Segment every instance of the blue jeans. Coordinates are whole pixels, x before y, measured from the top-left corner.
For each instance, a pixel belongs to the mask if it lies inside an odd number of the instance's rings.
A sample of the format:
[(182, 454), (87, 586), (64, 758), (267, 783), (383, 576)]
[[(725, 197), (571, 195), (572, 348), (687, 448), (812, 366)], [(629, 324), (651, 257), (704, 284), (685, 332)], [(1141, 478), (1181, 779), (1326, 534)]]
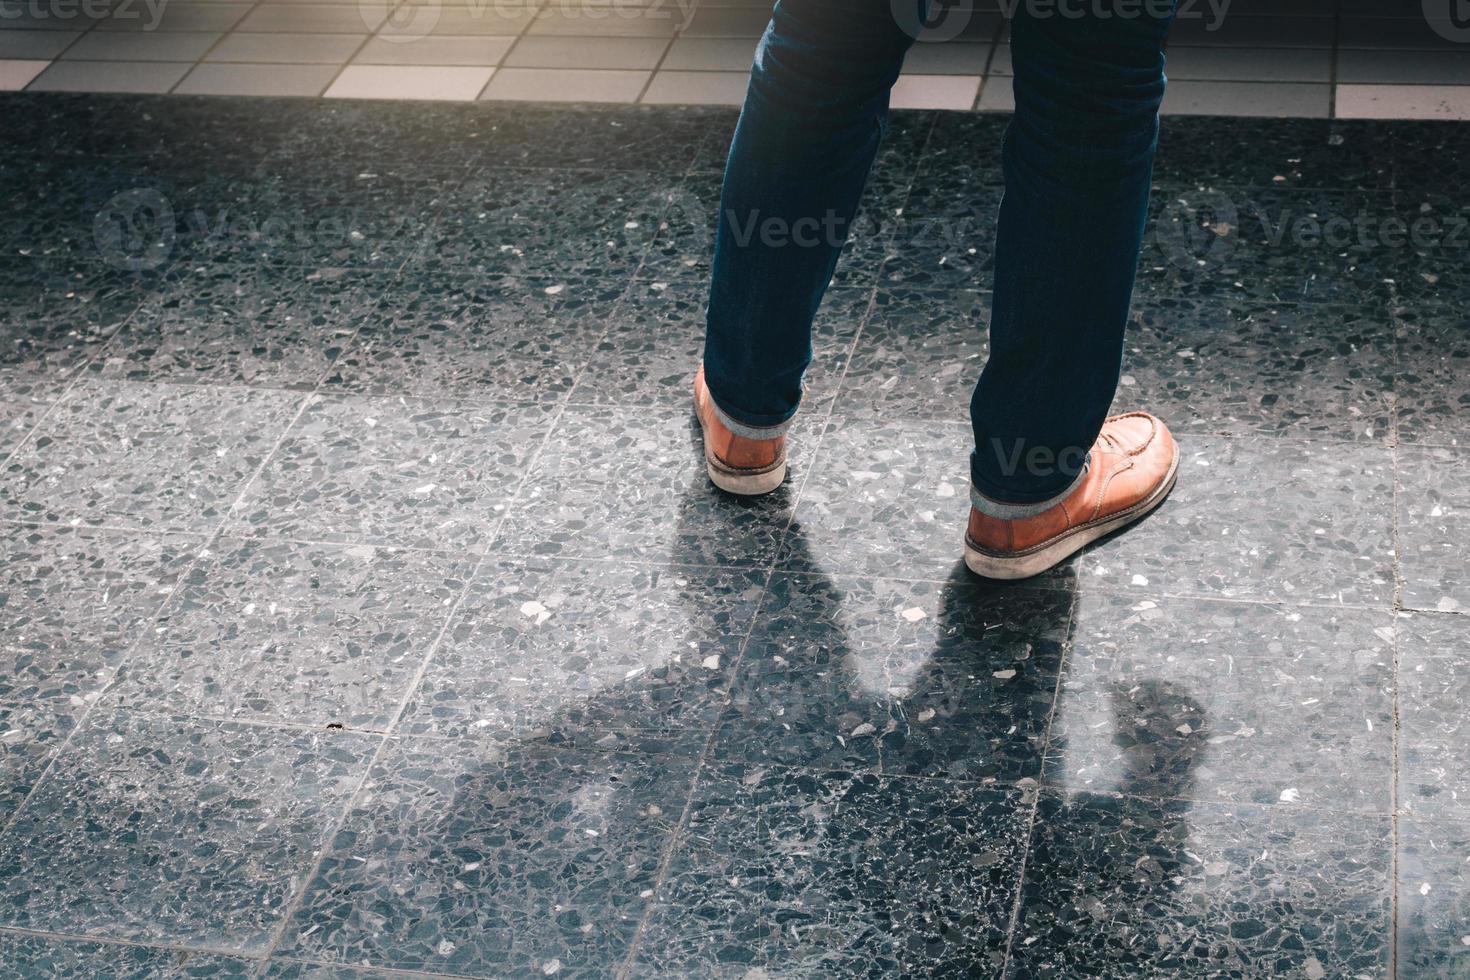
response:
[[(976, 450), (971, 455), (972, 500), (996, 516), (1021, 516), (1064, 494), (1080, 475), (1116, 392), (1129, 305), (1145, 222), (1164, 80), (1162, 48), (1172, 17), (1169, 0), (1062, 0), (1043, 4), (1020, 0), (1010, 24), (1016, 110), (1003, 141), (1004, 198), (999, 209), (989, 356), (970, 403)], [(796, 412), (811, 351), (811, 325), (836, 264), (887, 123), (889, 93), (914, 38), (904, 16), (922, 19), (926, 0), (779, 0), (757, 53), (724, 179), (708, 313), (704, 367), (713, 400), (727, 424), (752, 438), (775, 437)]]

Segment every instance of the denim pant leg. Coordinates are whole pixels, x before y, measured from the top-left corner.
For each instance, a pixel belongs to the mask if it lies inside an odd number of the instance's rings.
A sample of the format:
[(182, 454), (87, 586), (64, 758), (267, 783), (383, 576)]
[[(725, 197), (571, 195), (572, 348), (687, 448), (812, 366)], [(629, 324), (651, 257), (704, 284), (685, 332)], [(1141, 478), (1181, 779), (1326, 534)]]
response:
[(973, 395), (971, 409), (976, 445), (971, 468), (977, 503), (1024, 505), (1047, 501), (1065, 492), (1080, 474), (1114, 397), (1120, 371), (1123, 339), (1145, 222), (1158, 125), (1157, 115), (1165, 84), (1162, 48), (1173, 14), (1169, 0), (1101, 0), (1089, 4), (1018, 5), (1011, 32), (1016, 112), (1006, 134), (1003, 152), (1005, 191), (999, 214), (990, 356)]
[[(773, 435), (798, 409), (802, 376), (811, 359), (811, 325), (847, 236), (886, 124), (890, 88), (897, 78), (925, 0), (781, 0), (760, 43), (726, 169), (716, 238), (704, 360), (706, 380), (716, 406), (734, 427), (765, 428)], [(914, 21), (902, 24), (895, 10), (905, 4), (913, 6)]]

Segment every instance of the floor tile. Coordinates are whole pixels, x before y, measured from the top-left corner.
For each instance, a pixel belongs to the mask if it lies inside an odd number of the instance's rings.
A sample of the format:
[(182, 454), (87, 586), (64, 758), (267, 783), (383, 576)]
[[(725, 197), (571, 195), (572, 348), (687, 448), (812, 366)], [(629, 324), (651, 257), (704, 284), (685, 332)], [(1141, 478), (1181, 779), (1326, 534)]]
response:
[(1470, 394), (1465, 385), (1464, 364), (1470, 360), (1470, 320), (1459, 303), (1426, 301), (1407, 304), (1396, 312), (1398, 371), (1394, 387), (1399, 439), (1404, 442), (1446, 446), (1470, 446)]
[(999, 170), (983, 168), (939, 169), (929, 165), (927, 155), (914, 177), (908, 199), (895, 223), (882, 278), (889, 283), (956, 288), (989, 289), (993, 275), (996, 222), (1002, 190), (996, 183), (1000, 176)]
[(322, 95), (338, 70), (336, 65), (294, 64), (239, 64), (205, 63), (194, 67), (176, 90), (181, 94), (208, 95), (294, 96), (308, 97)]
[(1170, 498), (1144, 521), (1092, 547), (1083, 562), (1086, 581), (1131, 590), (1147, 586), (1173, 594), (1226, 598), (1386, 606), (1392, 594), (1392, 545), (1390, 521), (1392, 478), (1388, 449), (1366, 444), (1304, 442), (1292, 439), (1238, 441), (1203, 434), (1182, 436), (1178, 483)]
[(1461, 120), (1470, 119), (1470, 85), (1374, 85), (1340, 84), (1336, 90), (1336, 113), (1340, 118), (1391, 119), (1428, 119)]
[(1388, 190), (1392, 183), (1392, 143), (1380, 128), (1315, 119), (1263, 119), (1209, 116), (1172, 116), (1161, 120), (1159, 146), (1154, 168), (1155, 183), (1169, 188), (1179, 184), (1239, 188), (1283, 188)]
[(260, 953), (301, 875), (362, 773), (377, 741), (348, 733), (320, 734), (187, 721), (112, 712), (93, 720), (76, 736), (0, 841), (0, 877), (13, 901), (0, 910), (0, 919), (10, 926)]
[(771, 11), (760, 6), (746, 8), (702, 6), (694, 10), (693, 15), (681, 28), (681, 35), (691, 37), (757, 38), (761, 37), (771, 19)]
[(0, 699), (0, 769), (0, 826), (12, 817), (35, 787), (64, 741), (74, 730), (85, 706), (70, 696), (46, 698)]
[(1412, 818), (1399, 820), (1396, 829), (1399, 883), (1397, 889), (1396, 958), (1399, 977), (1456, 977), (1470, 969), (1470, 933), (1465, 924), (1470, 913), (1470, 827), (1462, 822), (1444, 822)]
[(201, 953), (190, 953), (165, 949), (107, 944), (82, 940), (70, 941), (20, 934), (0, 935), (0, 960), (9, 964), (21, 975), (54, 978), (58, 980), (79, 980), (106, 975), (151, 980), (192, 980), (197, 977), (223, 980), (244, 980), (252, 975), (257, 963), (253, 961)]
[(1044, 793), (1033, 830), (1019, 920), (1012, 946), (1012, 975), (1019, 977), (1137, 977), (1142, 970), (1168, 975), (1250, 975), (1288, 973), (1306, 976), (1380, 976), (1388, 973), (1391, 861), (1388, 819), (1370, 820), (1356, 815), (1205, 805), (1091, 794), (1062, 798)]
[(484, 36), (415, 38), (405, 43), (402, 39), (390, 36), (379, 36), (368, 40), (352, 59), (354, 64), (493, 66), (499, 64), (514, 42), (515, 38)]
[(839, 415), (891, 419), (921, 418), (957, 422), (967, 420), (969, 399), (987, 355), (990, 296), (976, 291), (915, 288), (882, 284), (875, 293), (873, 308), (856, 346), (834, 411)]
[(1177, 19), (1169, 33), (1170, 48), (1199, 45), (1239, 48), (1245, 47), (1328, 48), (1333, 46), (1333, 23), (1331, 18), (1319, 16), (1232, 16), (1218, 8), (1200, 7)]
[(163, 62), (194, 62), (204, 55), (222, 35), (218, 33), (180, 32), (99, 32), (89, 33), (68, 49), (62, 57), (67, 60)]
[[(1339, 49), (1368, 48), (1409, 49), (1416, 50), (1455, 49), (1466, 40), (1465, 30), (1448, 8), (1421, 6), (1419, 17), (1360, 16), (1344, 16), (1338, 30)], [(1431, 11), (1437, 12), (1434, 18), (1424, 15)]]
[(0, 517), (45, 523), (94, 524), (125, 528), (207, 532), (217, 527), (298, 409), (301, 397), (281, 392), (195, 386), (167, 386), (86, 379), (79, 382), (6, 466), (1, 487)]
[(1470, 782), (1467, 778), (1467, 731), (1461, 705), (1470, 688), (1470, 676), (1465, 656), (1470, 643), (1470, 616), (1402, 612), (1395, 623), (1400, 661), (1398, 693), (1399, 714), (1398, 807), (1418, 820), (1440, 823), (1454, 821), (1470, 825)]
[(643, 37), (670, 38), (684, 26), (680, 21), (685, 15), (675, 7), (664, 5), (638, 6), (626, 4), (597, 5), (572, 3), (552, 3), (538, 13), (527, 29), (527, 36), (551, 35), (601, 37)]
[(964, 525), (968, 511), (969, 457), (973, 442), (969, 423), (902, 419), (835, 417), (825, 430), (819, 456), (807, 465), (812, 470), (797, 507), (793, 537), (782, 560), (791, 568), (814, 566), (833, 572), (944, 579), (960, 560)]
[[(922, 75), (965, 75), (978, 76), (986, 73), (992, 50), (992, 44), (953, 41), (946, 43), (923, 43), (912, 46), (904, 59), (904, 72)], [(965, 109), (973, 107), (968, 104)]]
[(748, 85), (749, 71), (682, 71), (663, 68), (654, 75), (640, 101), (649, 104), (670, 104), (740, 106), (744, 101)]
[(933, 126), (923, 143), (915, 175), (915, 206), (944, 200), (942, 194), (928, 188), (941, 183), (953, 183), (960, 192), (973, 195), (975, 187), (1003, 184), (1001, 158), (1004, 134), (1010, 119), (984, 114), (947, 112), (934, 114)]
[(1409, 608), (1461, 613), (1470, 612), (1470, 585), (1463, 574), (1462, 544), (1470, 524), (1470, 478), (1465, 467), (1470, 454), (1466, 449), (1404, 447), (1399, 453), (1398, 470), (1397, 520), (1399, 543), (1399, 574), (1402, 580), (1401, 603)]
[(268, 980), (403, 980), (405, 974), (401, 972), (343, 965), (326, 964), (274, 956), (269, 962), (262, 976)]
[(27, 60), (8, 59), (0, 61), (0, 91), (18, 91), (24, 88), (52, 63), (48, 60)]
[(327, 98), (384, 98), (421, 100), (474, 101), (490, 79), (494, 69), (475, 67), (430, 66), (386, 66), (348, 65), (340, 74), (324, 94)]
[[(1406, 151), (1401, 151), (1394, 164), (1401, 190), (1396, 191), (1395, 226), (1390, 228), (1380, 222), (1377, 244), (1388, 274), (1395, 284), (1396, 300), (1406, 319), (1440, 312), (1444, 301), (1463, 303), (1470, 294), (1470, 263), (1465, 262), (1470, 245), (1470, 204), (1456, 195), (1446, 195), (1435, 183), (1456, 171), (1452, 164), (1439, 168), (1424, 164), (1412, 168), (1402, 160)], [(1428, 139), (1419, 146), (1420, 156), (1443, 152), (1454, 145), (1438, 146)], [(1406, 352), (1412, 359), (1422, 362), (1422, 353), (1411, 349)], [(1412, 344), (1412, 331), (1406, 331), (1405, 340)]]
[(643, 936), (633, 976), (844, 976), (999, 973), (1017, 883), (1027, 809), (1017, 795), (940, 781), (885, 779), (872, 775), (833, 772), (822, 774), (731, 765), (719, 767), (703, 779), (690, 809), (689, 825), (673, 858), (662, 899)]
[(30, 375), (62, 379), (81, 369), (153, 293), (159, 281), (155, 278), (112, 269), (24, 259), (14, 262), (0, 262), (0, 367)]
[(668, 45), (662, 38), (579, 37), (537, 36), (521, 38), (511, 55), (505, 62), (507, 66), (520, 68), (603, 69), (652, 70), (657, 66)]
[(796, 766), (814, 770), (880, 771), (889, 775), (941, 777), (988, 782), (1038, 778), (1061, 662), (1068, 635), (1072, 594), (1062, 589), (1001, 589), (957, 568), (943, 584), (814, 574), (776, 575), (731, 691), (732, 704), (711, 747), (712, 759)]
[(1381, 49), (1377, 50), (1344, 50), (1339, 52), (1337, 63), (1338, 82), (1346, 85), (1365, 84), (1406, 83), (1452, 85), (1470, 85), (1470, 55), (1462, 51), (1414, 51)]
[(210, 62), (230, 62), (252, 64), (282, 63), (339, 65), (345, 63), (363, 44), (366, 35), (342, 34), (295, 34), (232, 32), (213, 48), (203, 60)]
[(152, 619), (204, 544), (202, 536), (144, 536), (72, 527), (32, 527), (7, 523), (0, 528), (0, 588), (7, 600), (0, 610), (6, 641), (0, 649), (0, 703), (65, 700), (76, 714), (96, 699), (140, 637), (151, 628)]
[(967, 111), (973, 107), (979, 93), (981, 80), (980, 75), (942, 74), (905, 74), (899, 78), (891, 93), (891, 105), (898, 109), (916, 109), (920, 108)]
[(476, 167), (506, 166), (590, 169), (600, 171), (655, 171), (661, 174), (683, 171), (709, 143), (711, 128), (723, 129), (724, 115), (708, 115), (722, 110), (684, 110), (674, 119), (664, 110), (640, 106), (598, 107), (527, 105), (500, 107), (507, 115), (496, 119), (492, 133), (478, 145), (473, 161)]
[[(300, 116), (287, 122), (278, 144), (264, 160), (262, 171), (289, 180), (328, 181), (363, 172), (362, 161), (370, 159), (374, 164), (370, 173), (401, 180), (427, 177), (458, 182), (472, 158), (477, 159), (507, 120), (487, 114), (484, 107), (471, 108), (454, 103), (326, 100), (299, 101)], [(433, 211), (421, 211), (401, 217), (404, 225), (423, 227)]]
[(350, 5), (345, 4), (284, 2), (256, 4), (238, 26), (240, 30), (247, 32), (318, 33), (339, 33), (357, 35), (373, 32), (381, 26), (387, 13), (386, 5), (372, 4)]
[[(23, 145), (33, 147), (38, 165), (87, 182), (114, 180), (113, 190), (170, 189), (181, 181), (199, 183), (206, 174), (213, 178), (252, 178), (308, 104), (300, 101), (265, 100), (237, 101), (228, 106), (214, 99), (175, 96), (167, 99), (75, 98), (68, 101), (49, 94), (35, 94), (25, 106), (14, 105), (8, 119), (25, 125)], [(88, 226), (89, 241), (95, 241), (95, 230)], [(95, 206), (86, 216), (89, 222), (97, 214)]]
[(86, 31), (94, 24), (99, 16), (108, 12), (105, 4), (100, 11), (96, 5), (51, 6), (30, 4), (22, 0), (9, 0), (0, 6), (0, 30), (9, 31), (23, 30), (76, 31)]
[(0, 368), (0, 458), (7, 456), (21, 445), (27, 435), (50, 408), (65, 393), (66, 383), (60, 379), (32, 375), (22, 371)]
[(460, 3), (441, 3), (434, 0), (408, 0), (393, 9), (378, 33), (379, 38), (412, 47), (422, 40), (435, 37), (515, 37), (520, 35), (533, 20), (535, 4), (474, 2)]
[(249, 2), (189, 2), (185, 0), (172, 0), (168, 3), (151, 6), (147, 4), (116, 4), (110, 16), (98, 22), (96, 29), (102, 31), (158, 32), (224, 32), (233, 29), (252, 8)]
[(341, 396), (314, 396), (259, 479), (251, 487), (228, 530), (232, 535), (406, 547), (475, 550), (487, 544), (555, 414), (551, 406), (469, 405), (393, 397)]
[(980, 97), (975, 108), (982, 112), (1005, 113), (1009, 114), (1015, 112), (1015, 101), (1012, 80), (1004, 76), (989, 76), (983, 80)]
[(0, 59), (23, 61), (37, 59), (48, 62), (58, 56), (82, 35), (80, 30), (2, 30), (0, 34)]
[(1393, 320), (1385, 303), (1291, 305), (1245, 300), (1143, 298), (1136, 303), (1125, 341), (1122, 383), (1112, 411), (1144, 409), (1162, 416), (1175, 432), (1251, 433), (1384, 442), (1390, 432), (1394, 364)]
[(333, 842), (281, 947), (288, 956), (477, 975), (608, 975), (618, 966), (649, 903), (667, 843), (689, 792), (698, 747), (688, 741), (633, 736), (558, 743), (532, 738), (503, 745), (471, 741), (407, 740), (391, 746)]
[(319, 729), (336, 726), (382, 730), (393, 720), (474, 566), (471, 558), (365, 547), (225, 540), (218, 540), (163, 611), (159, 627), (143, 637), (111, 702), (135, 710), (244, 721), (293, 723)]
[(556, 280), (447, 275), (412, 277), (384, 294), (378, 313), (364, 323), (361, 333), (338, 361), (326, 384), (349, 390), (379, 394), (401, 393), (452, 398), (552, 398), (567, 393), (621, 304), (625, 286), (613, 280)]
[[(808, 216), (759, 218), (758, 214), (743, 218), (731, 228), (748, 241), (772, 243), (775, 248), (803, 249), (838, 244), (843, 248), (832, 281), (839, 284), (860, 285), (873, 282), (893, 250), (890, 239), (901, 220), (910, 185), (912, 160), (905, 150), (895, 146), (889, 156), (880, 158), (844, 236), (835, 216), (819, 219), (815, 226), (809, 221), (798, 227)], [(722, 179), (715, 174), (698, 173), (690, 175), (669, 197), (668, 207), (659, 224), (658, 234), (637, 275), (643, 279), (693, 278), (703, 283), (708, 282), (720, 212)]]
[(33, 80), (28, 87), (30, 91), (95, 92), (118, 92), (144, 94), (161, 94), (170, 91), (189, 69), (189, 64), (175, 63), (58, 61), (54, 63)]
[(800, 474), (800, 452), (807, 443), (798, 436), (791, 440), (795, 465), (785, 487), (762, 498), (737, 498), (715, 490), (709, 483), (696, 424), (688, 407), (608, 408), (572, 406), (566, 410), (526, 482), (495, 545), (496, 552), (747, 567), (769, 564), (786, 525)]
[(629, 276), (637, 266), (673, 191), (657, 181), (618, 172), (548, 171), (504, 171), (476, 174), (450, 198), (418, 262), (430, 269), (488, 274)]
[[(1332, 74), (1332, 52), (1327, 49), (1314, 49), (1206, 47), (1170, 46), (1167, 52), (1167, 70), (1171, 91), (1176, 80), (1202, 80), (1244, 82), (1328, 83)], [(1191, 104), (1193, 98), (1185, 98), (1184, 103)]]
[(1074, 614), (1072, 642), (1048, 749), (1047, 779), (1072, 794), (1110, 792), (1222, 802), (1390, 813), (1394, 719), (1394, 649), (1391, 612), (1163, 598), (1141, 588), (1130, 596), (1082, 593)]
[(581, 729), (640, 731), (712, 727), (726, 698), (726, 689), (762, 595), (765, 573), (664, 566), (636, 566), (598, 562), (532, 559), (493, 561), (482, 569), (430, 665), (398, 728), (404, 733), (461, 737), (476, 735), (504, 740), (530, 732)]
[[(609, 332), (598, 341), (573, 393), (572, 401), (616, 405), (656, 405), (667, 408), (683, 406), (691, 399), (693, 373), (701, 362), (708, 286), (688, 279), (671, 283), (633, 284), (609, 325)], [(838, 286), (828, 291), (813, 327), (814, 358), (803, 380), (803, 404), (806, 412), (820, 417), (832, 398), (848, 361), (848, 354), (867, 313), (870, 292), (867, 288)]]
[[(385, 169), (328, 171), (293, 177), (276, 175), (247, 182), (212, 179), (182, 192), (173, 206), (182, 226), (175, 252), (192, 262), (292, 265), (320, 268), (396, 271), (426, 245), (434, 218), (459, 178), (435, 173), (396, 174)], [(335, 71), (331, 66), (273, 66), (282, 71)], [(229, 70), (244, 66), (202, 65), (197, 70)]]
[(741, 73), (748, 77), (754, 58), (756, 43), (755, 39), (737, 38), (698, 38), (681, 36), (673, 42), (663, 60), (662, 69), (677, 71), (726, 72)]
[(1332, 89), (1328, 84), (1307, 84), (1287, 82), (1227, 81), (1200, 81), (1181, 79), (1169, 83), (1161, 112), (1170, 115), (1230, 115), (1307, 118), (1327, 118), (1331, 109)]
[(633, 102), (648, 80), (650, 74), (645, 71), (590, 70), (563, 68), (501, 68), (485, 90), (483, 98), (487, 100), (500, 100), (554, 102)]
[(1328, 191), (1200, 185), (1159, 187), (1151, 202), (1135, 295), (1245, 297), (1276, 302), (1360, 302), (1388, 295), (1386, 281), (1397, 275), (1407, 251), (1383, 246), (1391, 219), (1411, 223), (1413, 215), (1385, 193), (1374, 191)]
[(260, 387), (311, 388), (333, 367), (342, 350), (376, 305), (376, 278), (334, 269), (308, 271), (293, 267), (255, 267), (205, 266), (190, 268), (173, 277), (132, 317), (126, 329), (91, 368), (102, 377), (203, 384), (242, 384)]

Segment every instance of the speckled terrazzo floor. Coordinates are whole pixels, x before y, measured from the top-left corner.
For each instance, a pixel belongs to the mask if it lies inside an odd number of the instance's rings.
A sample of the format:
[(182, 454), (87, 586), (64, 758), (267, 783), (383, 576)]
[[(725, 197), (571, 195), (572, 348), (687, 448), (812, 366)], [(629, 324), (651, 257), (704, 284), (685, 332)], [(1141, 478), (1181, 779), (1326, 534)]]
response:
[(1152, 406), (1175, 424), (1187, 455), (1177, 492), (1153, 518), (1024, 587), (982, 585), (956, 565), (965, 498), (965, 393), (983, 358), (1000, 116), (897, 115), (855, 239), (820, 319), (809, 406), (793, 436), (794, 477), (772, 498), (741, 504), (707, 487), (684, 396), (699, 337), (710, 218), (732, 114), (727, 111), (22, 95), (0, 107), (0, 976), (374, 978), (402, 971), (492, 977), (1470, 977), (1470, 576), (1470, 344), (1466, 126), (1208, 119), (1167, 120), (1119, 407)]

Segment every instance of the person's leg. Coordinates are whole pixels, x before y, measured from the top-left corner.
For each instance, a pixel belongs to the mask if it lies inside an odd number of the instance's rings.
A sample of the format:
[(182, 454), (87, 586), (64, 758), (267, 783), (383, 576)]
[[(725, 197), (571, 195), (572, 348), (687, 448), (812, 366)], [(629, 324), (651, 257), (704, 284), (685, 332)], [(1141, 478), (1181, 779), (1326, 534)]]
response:
[[(758, 49), (724, 179), (708, 309), (703, 373), (718, 420), (740, 437), (774, 440), (797, 410), (803, 374), (811, 358), (810, 328), (847, 236), (886, 123), (889, 96), (926, 0), (780, 0)], [(909, 6), (913, 20), (902, 22)]]
[(999, 517), (1025, 517), (1062, 497), (1076, 483), (1102, 427), (1118, 383), (1124, 334), (1145, 221), (1164, 79), (1162, 46), (1173, 14), (1168, 0), (1096, 0), (1034, 7), (1018, 3), (1011, 33), (1016, 111), (1005, 137), (1003, 160), (1005, 191), (999, 215), (990, 356), (972, 398), (971, 412), (976, 444), (971, 466), (976, 510)]

